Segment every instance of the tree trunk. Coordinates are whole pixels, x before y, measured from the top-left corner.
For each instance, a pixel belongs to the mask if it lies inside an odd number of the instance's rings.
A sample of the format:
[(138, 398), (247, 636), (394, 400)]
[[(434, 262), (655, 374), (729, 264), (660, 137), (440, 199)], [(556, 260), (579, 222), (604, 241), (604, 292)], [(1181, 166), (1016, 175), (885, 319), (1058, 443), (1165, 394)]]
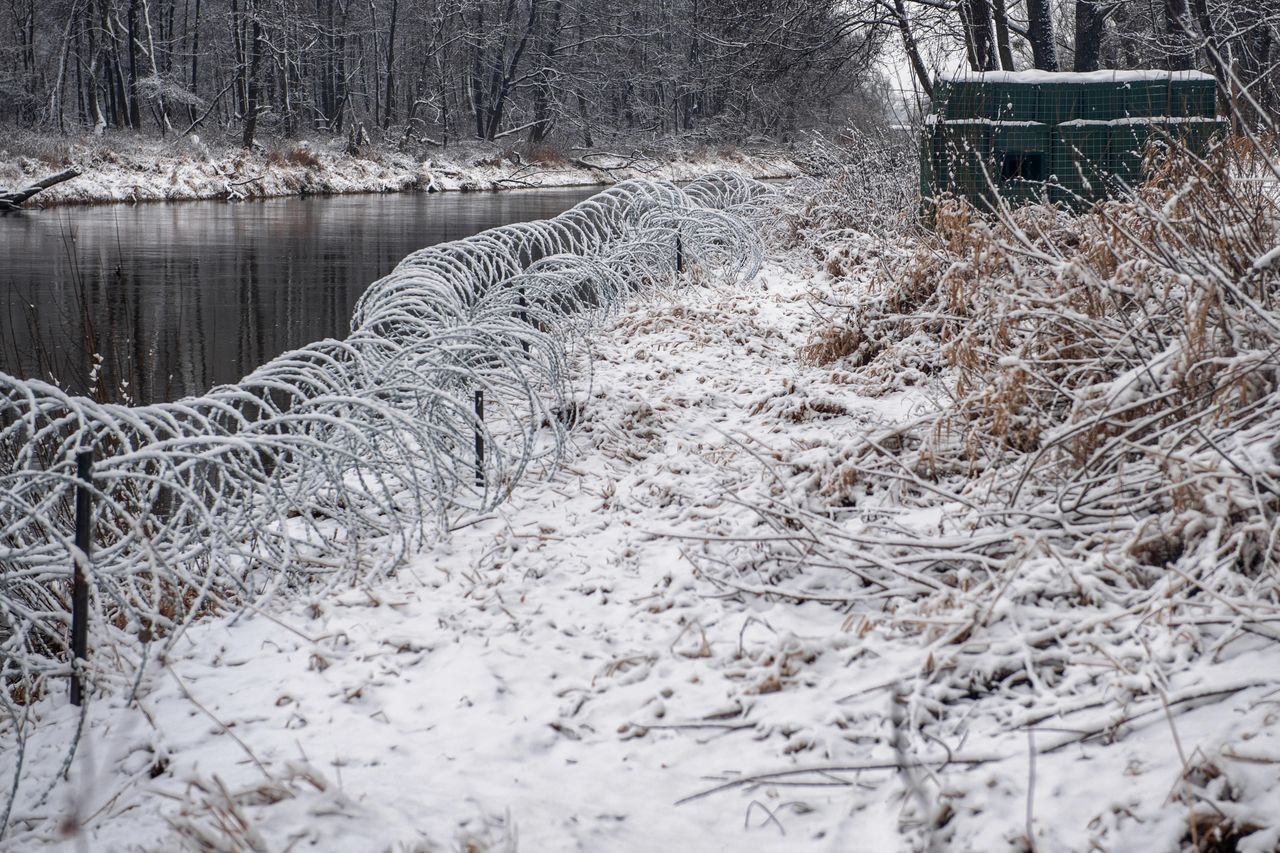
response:
[(250, 54), (247, 84), (242, 143), (244, 148), (253, 149), (255, 142), (260, 84), (259, 77), (260, 62), (263, 50), (261, 26), (255, 9), (251, 4), (250, 0), (246, 0), (245, 8), (247, 13), (252, 15), (252, 35), (249, 49)]
[(1074, 42), (1075, 52), (1073, 70), (1077, 72), (1088, 72), (1098, 70), (1105, 24), (1105, 11), (1101, 8), (1099, 0), (1076, 0), (1075, 9), (1075, 38)]
[[(161, 76), (159, 64), (156, 56), (157, 52), (151, 21), (149, 0), (142, 0), (143, 23), (146, 36), (147, 53), (152, 75), (157, 78)], [(162, 136), (173, 129), (170, 123), (167, 103), (162, 94), (157, 101), (158, 119)], [(136, 102), (137, 95), (135, 91), (134, 96)]]
[[(124, 66), (120, 56), (119, 47), (120, 39), (115, 25), (119, 23), (116, 15), (104, 18), (104, 30), (111, 38), (111, 50), (108, 63), (109, 79), (114, 82), (113, 99), (116, 105), (114, 123), (118, 126), (132, 125), (129, 107), (130, 102), (129, 87), (126, 82)], [(104, 12), (108, 4), (104, 4)]]
[[(201, 7), (201, 0), (195, 0), (194, 21), (192, 32), (192, 47), (190, 81), (189, 90), (194, 95), (198, 95), (198, 66)], [(189, 120), (194, 121), (196, 117), (196, 108), (194, 104), (189, 107)]]
[(66, 22), (63, 33), (56, 81), (50, 93), (49, 112), (57, 117), (59, 132), (64, 132), (64, 96), (66, 81), (66, 72), (67, 64), (73, 43), (73, 27), (75, 20), (73, 9)]
[(1166, 31), (1168, 42), (1168, 67), (1172, 70), (1187, 70), (1192, 69), (1195, 38), (1191, 30), (1191, 22), (1186, 0), (1165, 0)]
[(137, 0), (130, 0), (127, 16), (127, 32), (128, 48), (127, 53), (129, 66), (128, 73), (128, 82), (126, 90), (129, 124), (134, 129), (139, 129), (141, 125), (140, 114), (137, 95)]
[(348, 84), (346, 67), (348, 24), (348, 7), (341, 6), (339, 22), (341, 28), (335, 35), (334, 98), (334, 114), (331, 120), (331, 131), (336, 134), (342, 134), (350, 92)]
[(386, 86), (383, 125), (384, 129), (389, 127), (394, 119), (394, 100), (395, 88), (394, 65), (396, 29), (398, 14), (398, 0), (392, 0), (387, 41), (387, 51), (385, 67)]
[(1229, 77), (1225, 65), (1225, 57), (1221, 42), (1215, 29), (1206, 0), (1191, 0), (1191, 9), (1199, 25), (1204, 41), (1208, 61), (1221, 85), (1225, 87), (1229, 84)]
[(1016, 65), (1012, 53), (1009, 22), (1006, 5), (1006, 0), (992, 0), (995, 35), (1001, 68), (1010, 71), (1016, 70)]
[(1028, 39), (1032, 48), (1035, 67), (1040, 70), (1055, 71), (1059, 69), (1052, 19), (1052, 10), (1050, 0), (1026, 0), (1028, 19)]
[(966, 51), (971, 69), (975, 71), (994, 70), (997, 66), (997, 59), (993, 47), (991, 9), (988, 0), (963, 0), (958, 7), (965, 39)]
[(9, 211), (16, 210), (22, 203), (39, 192), (50, 187), (78, 176), (80, 171), (73, 167), (55, 175), (37, 182), (24, 188), (10, 192), (0, 192), (0, 211)]
[[(499, 132), (508, 96), (523, 56), (533, 35), (537, 22), (539, 7), (539, 0), (530, 0), (529, 12), (524, 32), (510, 60), (505, 62), (505, 56), (500, 53), (498, 59), (499, 65), (495, 65), (494, 74), (491, 79), (490, 94), (491, 99), (487, 124), (485, 129), (484, 138), (490, 141), (494, 140)], [(508, 10), (512, 7), (513, 3), (509, 3)]]
[(243, 34), (244, 25), (238, 0), (231, 0), (230, 7), (235, 84), (233, 90), (234, 97), (233, 101), (236, 114), (242, 117), (245, 112), (246, 92), (245, 81), (246, 61)]
[(577, 101), (581, 124), (584, 147), (589, 148), (593, 148), (594, 144), (591, 131), (589, 115), (586, 98), (582, 92), (578, 90), (577, 95)]
[(1191, 10), (1194, 14), (1199, 25), (1204, 41), (1204, 49), (1210, 66), (1218, 83), (1219, 103), (1225, 108), (1219, 112), (1230, 111), (1233, 122), (1237, 121), (1245, 108), (1245, 103), (1237, 103), (1236, 92), (1226, 60), (1227, 53), (1215, 29), (1206, 0), (1191, 0)]
[(904, 47), (920, 88), (930, 99), (933, 95), (933, 86), (928, 70), (919, 51), (911, 26), (904, 0), (894, 0), (894, 10)]
[(91, 17), (85, 22), (84, 31), (89, 58), (84, 89), (86, 101), (87, 120), (92, 123), (92, 130), (95, 135), (101, 135), (105, 129), (106, 121), (99, 95), (99, 75), (102, 64), (102, 50), (96, 27), (92, 17), (95, 8), (91, 5), (86, 11)]
[(1117, 6), (1116, 17), (1116, 25), (1121, 63), (1128, 68), (1142, 67), (1144, 63), (1138, 40), (1140, 33), (1140, 24), (1134, 20), (1132, 9), (1124, 4)]
[(544, 64), (537, 74), (534, 99), (534, 125), (530, 128), (529, 139), (530, 144), (537, 144), (545, 141), (555, 122), (549, 114), (552, 92), (550, 65), (557, 52), (557, 39), (559, 34), (562, 14), (562, 0), (554, 0), (552, 23), (541, 42), (538, 59)]

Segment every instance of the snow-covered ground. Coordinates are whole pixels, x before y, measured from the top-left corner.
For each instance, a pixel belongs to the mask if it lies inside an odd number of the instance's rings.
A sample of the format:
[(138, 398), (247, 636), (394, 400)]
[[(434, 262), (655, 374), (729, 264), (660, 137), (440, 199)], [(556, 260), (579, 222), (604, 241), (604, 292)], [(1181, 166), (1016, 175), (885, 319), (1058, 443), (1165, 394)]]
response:
[(370, 148), (354, 155), (345, 151), (341, 140), (329, 143), (282, 143), (248, 152), (234, 146), (210, 145), (193, 136), (168, 142), (125, 137), (102, 140), (91, 138), (65, 141), (54, 138), (23, 138), (0, 146), (0, 188), (20, 188), (75, 164), (83, 174), (37, 194), (27, 205), (208, 199), (242, 199), (314, 194), (404, 191), (468, 191), (518, 188), (605, 185), (637, 177), (687, 181), (717, 169), (731, 168), (757, 178), (784, 178), (800, 174), (796, 164), (783, 152), (741, 151), (733, 147), (675, 149), (646, 156), (622, 147), (614, 154), (603, 150), (563, 153), (546, 149), (537, 158), (497, 145), (472, 144), (428, 151), (420, 157), (388, 149)]
[[(1151, 655), (1166, 673), (1158, 700), (1100, 646), (1095, 660), (1065, 662), (1068, 671), (1116, 667), (1113, 702), (1092, 708), (1038, 707), (1033, 684), (1020, 687), (1025, 703), (950, 698), (967, 716), (953, 741), (911, 745), (925, 765), (901, 773), (897, 688), (953, 650), (994, 640), (957, 631), (974, 612), (1013, 631), (1033, 615), (1020, 590), (1044, 579), (1010, 575), (1002, 598), (902, 617), (920, 630), (906, 631), (868, 588), (796, 587), (792, 596), (752, 595), (754, 563), (771, 538), (758, 519), (770, 500), (806, 502), (814, 469), (858, 436), (926, 412), (942, 389), (926, 384), (867, 397), (854, 393), (847, 372), (803, 363), (798, 354), (815, 328), (814, 292), (851, 299), (859, 283), (833, 283), (812, 258), (786, 254), (746, 287), (707, 285), (629, 307), (596, 334), (591, 394), (569, 460), (551, 480), (525, 482), (500, 510), (467, 524), (389, 578), (193, 625), (168, 659), (149, 667), (132, 704), (123, 696), (94, 701), (69, 781), (37, 806), (38, 795), (53, 783), (78, 717), (58, 696), (34, 704), (25, 781), (10, 840), (16, 849), (163, 850), (557, 851), (837, 851), (910, 849), (929, 843), (920, 818), (934, 821), (933, 849), (1026, 851), (1029, 831), (1037, 851), (1174, 851), (1206, 836), (1208, 823), (1189, 831), (1189, 788), (1240, 803), (1232, 822), (1257, 828), (1239, 850), (1276, 850), (1280, 810), (1280, 657), (1275, 643), (1248, 633), (1213, 652), (1181, 648), (1174, 625)], [(946, 528), (950, 508), (942, 501), (933, 511), (897, 518), (903, 533)], [(11, 755), (0, 755), (0, 779), (12, 771)], [(719, 557), (736, 560), (733, 571), (714, 571)], [(1028, 649), (1053, 641), (1027, 635)]]

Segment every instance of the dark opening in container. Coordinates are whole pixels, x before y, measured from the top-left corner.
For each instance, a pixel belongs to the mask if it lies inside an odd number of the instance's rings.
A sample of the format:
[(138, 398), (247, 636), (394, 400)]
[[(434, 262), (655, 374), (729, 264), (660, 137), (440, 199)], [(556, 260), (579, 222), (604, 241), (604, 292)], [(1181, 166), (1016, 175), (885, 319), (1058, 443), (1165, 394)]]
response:
[(1044, 169), (1043, 154), (1036, 152), (1005, 152), (1002, 157), (1001, 174), (1003, 180), (1021, 179), (1031, 181), (1044, 181)]

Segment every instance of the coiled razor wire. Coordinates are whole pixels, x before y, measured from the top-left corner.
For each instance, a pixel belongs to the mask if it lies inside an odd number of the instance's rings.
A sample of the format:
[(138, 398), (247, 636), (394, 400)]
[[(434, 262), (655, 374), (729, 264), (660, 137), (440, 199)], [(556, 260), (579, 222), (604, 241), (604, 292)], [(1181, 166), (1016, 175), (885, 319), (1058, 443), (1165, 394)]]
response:
[[(577, 381), (568, 365), (589, 323), (628, 299), (677, 284), (682, 260), (721, 278), (748, 280), (758, 271), (762, 252), (752, 223), (773, 191), (764, 184), (724, 172), (678, 187), (667, 182), (630, 181), (602, 192), (552, 219), (506, 226), (415, 252), (362, 294), (346, 340), (326, 340), (283, 354), (238, 382), (177, 402), (134, 407), (97, 403), (45, 383), (0, 375), (0, 699), (18, 741), (24, 707), (44, 691), (48, 679), (68, 676), (76, 453), (95, 450), (91, 631), (94, 645), (133, 635), (144, 642), (115, 643), (110, 666), (100, 654), (85, 675), (98, 690), (122, 690), (140, 675), (149, 641), (172, 642), (201, 611), (258, 602), (301, 577), (346, 579), (372, 565), (392, 567), (461, 512), (484, 511), (500, 503), (531, 466), (553, 464), (563, 451)], [(476, 416), (475, 392), (483, 393), (484, 418)], [(3, 834), (13, 798), (0, 813)], [(475, 450), (477, 432), (484, 447), (481, 465)]]

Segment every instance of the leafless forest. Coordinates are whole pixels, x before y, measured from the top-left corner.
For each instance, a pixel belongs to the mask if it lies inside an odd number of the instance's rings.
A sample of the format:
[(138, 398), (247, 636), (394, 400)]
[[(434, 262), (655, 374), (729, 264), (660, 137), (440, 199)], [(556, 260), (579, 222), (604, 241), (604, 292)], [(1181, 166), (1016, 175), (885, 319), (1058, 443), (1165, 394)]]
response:
[(8, 121), (61, 128), (127, 128), (179, 133), (199, 125), (221, 127), (250, 143), (258, 133), (394, 134), (399, 138), (447, 144), (458, 138), (522, 137), (535, 144), (555, 133), (589, 147), (606, 131), (782, 136), (815, 122), (843, 121), (865, 98), (866, 69), (884, 41), (885, 29), (867, 26), (866, 12), (835, 2), (766, 4), (712, 1), (606, 3), (581, 0), (12, 0), (6, 10), (12, 34), (3, 52), (4, 109)]
[(162, 134), (220, 134), (251, 147), (261, 133), (280, 138), (347, 135), (355, 142), (375, 139), (405, 147), (476, 139), (592, 147), (617, 136), (653, 138), (676, 134), (715, 141), (790, 140), (807, 130), (869, 123), (885, 117), (887, 68), (910, 68), (909, 82), (926, 94), (935, 71), (964, 57), (973, 69), (1201, 68), (1266, 109), (1278, 99), (1273, 76), (1280, 11), (1278, 0), (1247, 4), (1225, 0), (781, 0), (668, 0), (614, 3), (579, 0), (5, 0), (0, 55), (0, 119), (10, 125), (72, 133), (121, 128)]

